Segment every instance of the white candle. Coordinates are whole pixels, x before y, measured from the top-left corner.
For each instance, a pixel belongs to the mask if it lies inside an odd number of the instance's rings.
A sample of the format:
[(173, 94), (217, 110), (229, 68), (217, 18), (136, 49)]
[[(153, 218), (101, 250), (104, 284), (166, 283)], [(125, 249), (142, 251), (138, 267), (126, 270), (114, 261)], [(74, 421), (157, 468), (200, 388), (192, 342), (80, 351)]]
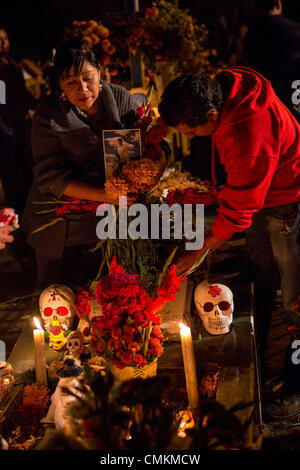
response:
[(35, 364), (36, 382), (40, 385), (48, 385), (47, 378), (46, 364), (45, 355), (45, 346), (44, 331), (40, 324), (40, 323), (36, 317), (34, 317), (34, 321), (37, 328), (33, 330), (34, 345), (35, 351)]
[(192, 411), (198, 408), (199, 404), (199, 397), (196, 367), (193, 345), (190, 328), (183, 324), (179, 322), (180, 329), (180, 333), (182, 350), (184, 366), (186, 385), (189, 405)]

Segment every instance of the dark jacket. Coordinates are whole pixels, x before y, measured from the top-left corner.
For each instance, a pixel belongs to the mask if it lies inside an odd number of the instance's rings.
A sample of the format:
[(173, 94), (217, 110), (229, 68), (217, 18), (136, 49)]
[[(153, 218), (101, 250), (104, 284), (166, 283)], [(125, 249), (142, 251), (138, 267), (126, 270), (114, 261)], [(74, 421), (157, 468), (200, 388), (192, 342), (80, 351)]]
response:
[(286, 18), (282, 15), (272, 15), (270, 16), (260, 16), (249, 26), (249, 30), (244, 40), (244, 49), (245, 57), (249, 66), (257, 71), (270, 80), (273, 87), (277, 95), (284, 103), (294, 115), (299, 122), (300, 116), (293, 106), (292, 99), (292, 81), (300, 79), (300, 68), (296, 65), (299, 61), (300, 55), (300, 24), (296, 22)]
[(103, 91), (99, 94), (100, 108), (101, 113), (90, 122), (82, 116), (78, 112), (68, 101), (63, 102), (57, 94), (52, 94), (45, 98), (37, 109), (33, 119), (32, 138), (32, 148), (34, 163), (34, 181), (28, 197), (22, 223), (23, 229), (28, 232), (28, 243), (36, 249), (48, 256), (58, 258), (62, 256), (65, 246), (91, 243), (96, 241), (96, 217), (89, 213), (82, 215), (69, 215), (62, 221), (42, 231), (32, 234), (33, 230), (48, 223), (56, 217), (53, 212), (37, 216), (35, 212), (40, 211), (53, 207), (34, 203), (48, 201), (54, 198), (60, 199), (69, 183), (74, 180), (100, 187), (104, 186), (105, 176), (102, 140), (102, 129), (113, 129), (134, 127), (137, 116), (135, 112), (136, 106), (131, 94), (121, 86), (101, 82)]

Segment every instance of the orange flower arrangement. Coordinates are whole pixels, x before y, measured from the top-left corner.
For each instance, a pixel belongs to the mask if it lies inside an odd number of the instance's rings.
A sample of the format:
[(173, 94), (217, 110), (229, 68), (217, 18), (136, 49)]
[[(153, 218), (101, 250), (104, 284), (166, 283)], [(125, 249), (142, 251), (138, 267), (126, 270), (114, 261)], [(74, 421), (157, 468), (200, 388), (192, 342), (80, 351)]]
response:
[(209, 49), (206, 44), (208, 31), (204, 24), (199, 25), (194, 18), (190, 15), (188, 10), (179, 8), (176, 2), (161, 0), (153, 1), (152, 6), (147, 8), (144, 12), (141, 11), (133, 14), (129, 23), (127, 42), (130, 52), (134, 54), (137, 53), (142, 55), (147, 66), (150, 70), (155, 71), (155, 62), (170, 63), (175, 64), (175, 73), (215, 73), (216, 68), (221, 68), (216, 58), (217, 52), (213, 49)]
[(79, 38), (91, 48), (93, 49), (99, 61), (100, 66), (104, 67), (108, 65), (111, 61), (111, 57), (116, 51), (116, 47), (111, 43), (110, 36), (110, 30), (101, 23), (94, 20), (84, 21), (80, 21), (74, 20), (71, 28), (65, 28), (64, 39)]

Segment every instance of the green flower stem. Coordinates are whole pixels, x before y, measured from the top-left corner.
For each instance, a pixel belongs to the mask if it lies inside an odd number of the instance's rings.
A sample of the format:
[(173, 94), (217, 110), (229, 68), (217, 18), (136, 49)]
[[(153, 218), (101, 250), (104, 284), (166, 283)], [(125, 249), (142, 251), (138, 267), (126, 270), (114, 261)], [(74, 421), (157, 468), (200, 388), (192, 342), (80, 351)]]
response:
[(208, 249), (192, 266), (184, 275), (189, 275), (193, 273), (202, 263), (206, 257), (210, 250)]
[(61, 217), (55, 219), (49, 223), (39, 227), (30, 233), (33, 233), (31, 234), (39, 232), (47, 228), (56, 224), (57, 222), (62, 221), (65, 219)]
[(31, 203), (40, 205), (49, 204), (61, 204), (65, 205), (74, 204), (74, 201), (64, 201), (57, 200), (53, 201), (34, 201)]
[(145, 330), (146, 330), (145, 337), (145, 339), (143, 347), (143, 354), (146, 360), (147, 355), (149, 342), (152, 329), (152, 323), (153, 322), (149, 321), (148, 325)]

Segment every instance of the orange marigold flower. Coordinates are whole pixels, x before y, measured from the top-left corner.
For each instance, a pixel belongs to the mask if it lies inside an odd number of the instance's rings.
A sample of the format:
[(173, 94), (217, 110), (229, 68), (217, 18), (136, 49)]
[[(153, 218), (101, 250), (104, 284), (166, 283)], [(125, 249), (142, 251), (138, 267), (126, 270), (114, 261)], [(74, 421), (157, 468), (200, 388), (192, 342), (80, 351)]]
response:
[(82, 40), (88, 47), (92, 47), (93, 43), (92, 45), (92, 41), (90, 37), (88, 36), (84, 36), (82, 39)]

